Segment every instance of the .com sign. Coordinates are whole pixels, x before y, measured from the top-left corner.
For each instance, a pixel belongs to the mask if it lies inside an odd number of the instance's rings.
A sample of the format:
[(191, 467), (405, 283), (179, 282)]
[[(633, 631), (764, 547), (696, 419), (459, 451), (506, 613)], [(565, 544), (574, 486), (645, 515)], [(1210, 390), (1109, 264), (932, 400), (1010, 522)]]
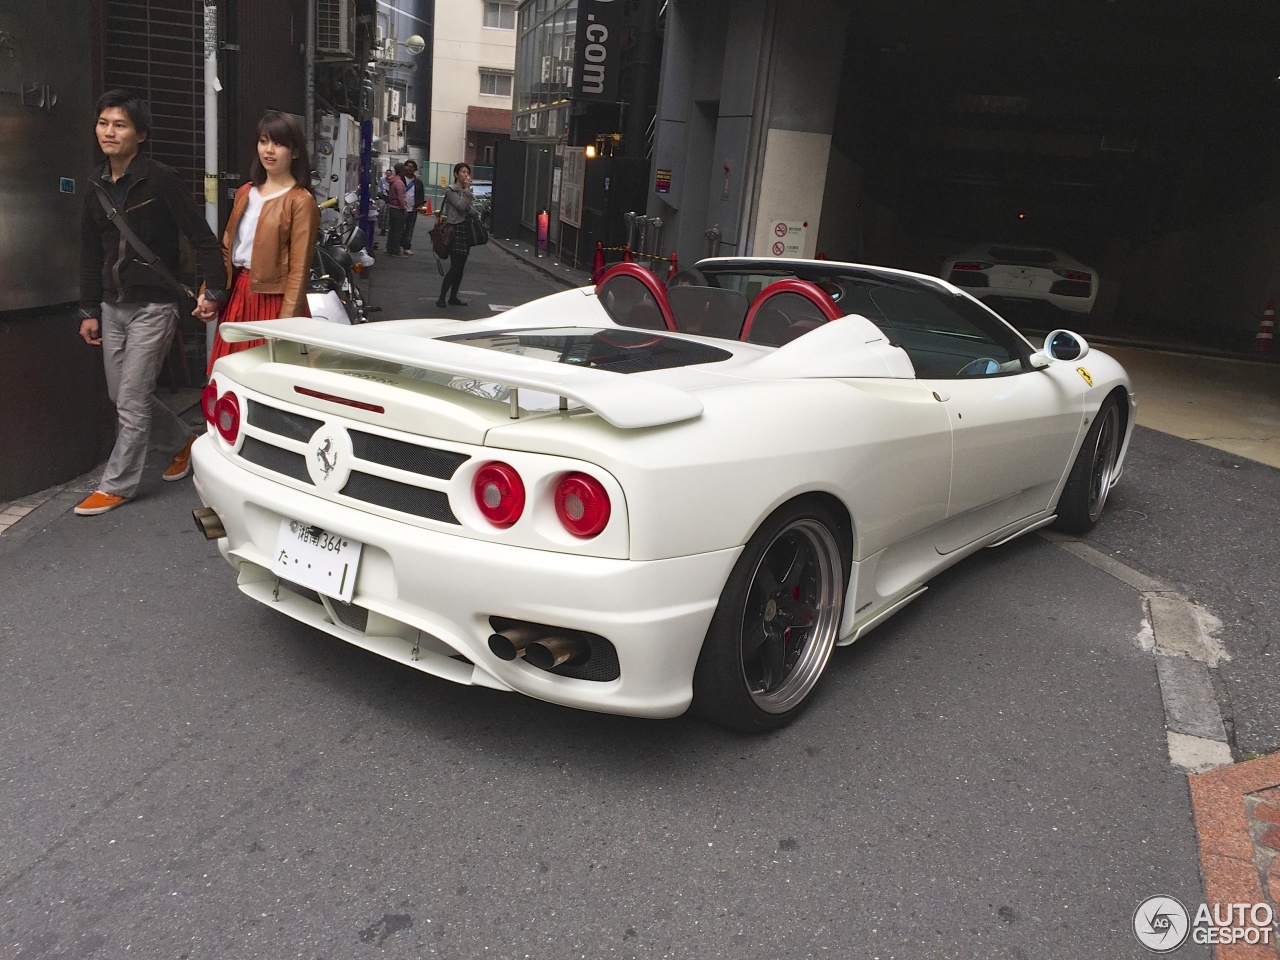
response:
[(618, 97), (619, 44), (622, 32), (623, 4), (617, 0), (579, 0), (574, 63), (575, 91), (577, 98), (598, 101), (616, 101)]

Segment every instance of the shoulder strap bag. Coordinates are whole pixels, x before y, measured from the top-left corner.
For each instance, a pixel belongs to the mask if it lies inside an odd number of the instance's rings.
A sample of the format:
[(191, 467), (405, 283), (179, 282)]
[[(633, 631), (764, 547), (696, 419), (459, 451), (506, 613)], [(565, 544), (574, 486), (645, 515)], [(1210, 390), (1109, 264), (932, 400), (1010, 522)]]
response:
[(191, 289), (176, 279), (161, 259), (148, 248), (136, 235), (129, 226), (124, 216), (110, 201), (102, 188), (98, 186), (96, 195), (109, 221), (113, 223), (127, 242), (131, 245), (144, 261), (164, 282), (182, 296), (194, 300), (196, 295)]

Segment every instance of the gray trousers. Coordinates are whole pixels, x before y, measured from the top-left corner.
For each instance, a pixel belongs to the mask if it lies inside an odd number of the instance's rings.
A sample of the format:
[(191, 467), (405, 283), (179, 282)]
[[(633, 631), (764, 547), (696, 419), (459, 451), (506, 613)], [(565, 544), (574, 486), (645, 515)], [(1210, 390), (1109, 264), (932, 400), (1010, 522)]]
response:
[(97, 490), (119, 496), (132, 497), (139, 487), (150, 440), (154, 439), (158, 447), (176, 453), (187, 440), (192, 431), (154, 395), (156, 381), (167, 355), (176, 328), (178, 309), (177, 303), (103, 303), (100, 323), (104, 364), (109, 397), (116, 407), (118, 418), (116, 441)]

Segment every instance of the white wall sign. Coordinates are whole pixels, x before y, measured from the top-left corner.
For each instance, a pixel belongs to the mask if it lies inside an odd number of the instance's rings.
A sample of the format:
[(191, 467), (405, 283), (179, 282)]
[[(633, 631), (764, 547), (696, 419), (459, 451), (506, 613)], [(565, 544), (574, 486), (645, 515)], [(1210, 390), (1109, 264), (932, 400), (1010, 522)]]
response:
[(563, 155), (563, 168), (560, 180), (560, 197), (559, 220), (577, 228), (581, 228), (582, 205), (586, 166), (584, 147), (565, 147)]
[(774, 221), (767, 251), (769, 255), (786, 258), (805, 258), (805, 234), (808, 227), (807, 221)]

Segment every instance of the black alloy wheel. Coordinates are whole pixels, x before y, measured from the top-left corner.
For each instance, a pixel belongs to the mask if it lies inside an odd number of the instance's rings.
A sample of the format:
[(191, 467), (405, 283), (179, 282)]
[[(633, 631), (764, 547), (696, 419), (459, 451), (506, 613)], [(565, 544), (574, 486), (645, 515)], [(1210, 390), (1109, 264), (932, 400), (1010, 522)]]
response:
[(777, 510), (751, 538), (730, 575), (710, 627), (695, 674), (694, 689), (695, 706), (705, 717), (734, 729), (753, 733), (785, 726), (805, 707), (823, 674), (839, 634), (850, 560), (830, 511), (818, 504), (796, 501)]

